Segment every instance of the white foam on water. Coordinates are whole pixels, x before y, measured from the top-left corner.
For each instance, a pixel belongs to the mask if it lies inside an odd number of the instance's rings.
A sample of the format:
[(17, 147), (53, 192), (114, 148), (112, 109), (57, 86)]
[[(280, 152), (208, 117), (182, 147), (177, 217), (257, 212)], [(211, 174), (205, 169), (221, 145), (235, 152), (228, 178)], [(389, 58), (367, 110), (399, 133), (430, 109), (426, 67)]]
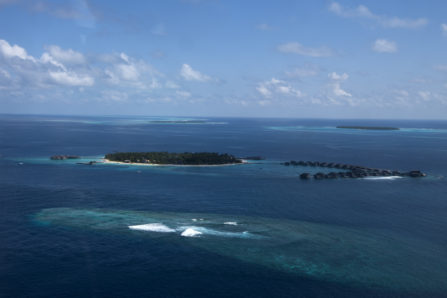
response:
[(363, 179), (372, 180), (393, 180), (402, 178), (404, 177), (398, 176), (389, 176), (385, 177), (366, 177)]
[(225, 225), (234, 225), (235, 226), (239, 224), (237, 222), (227, 221), (229, 222), (224, 222)]
[(172, 229), (165, 225), (160, 223), (150, 223), (148, 224), (136, 225), (128, 226), (128, 228), (134, 230), (138, 230), (154, 232), (160, 232), (165, 233), (174, 232), (177, 230), (173, 229)]
[(194, 237), (200, 235), (207, 235), (223, 237), (238, 238), (255, 238), (256, 236), (252, 234), (247, 231), (239, 232), (232, 232), (220, 231), (203, 227), (197, 226), (182, 226), (177, 228), (177, 231), (181, 231), (181, 236)]
[(192, 228), (188, 228), (184, 230), (181, 234), (181, 236), (186, 237), (196, 237), (202, 234), (203, 233)]
[[(208, 235), (221, 237), (240, 238), (251, 238), (256, 236), (251, 234), (247, 231), (239, 232), (233, 232), (221, 231), (204, 227), (191, 225), (192, 226), (181, 226), (174, 229), (167, 226), (167, 225), (160, 223), (150, 223), (146, 224), (129, 226), (127, 227), (132, 230), (137, 230), (151, 232), (163, 233), (167, 233), (180, 232), (180, 236), (187, 237), (197, 237), (203, 235)], [(237, 225), (237, 222), (227, 222), (224, 224), (233, 225)]]
[(192, 221), (195, 222), (198, 220), (195, 218), (193, 218)]

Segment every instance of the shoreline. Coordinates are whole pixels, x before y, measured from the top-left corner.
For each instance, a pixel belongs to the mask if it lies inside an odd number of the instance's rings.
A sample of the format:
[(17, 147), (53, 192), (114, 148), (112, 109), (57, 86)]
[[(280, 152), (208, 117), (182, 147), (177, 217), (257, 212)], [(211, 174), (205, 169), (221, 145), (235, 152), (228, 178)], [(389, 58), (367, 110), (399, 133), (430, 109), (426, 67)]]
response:
[(157, 166), (161, 167), (164, 166), (185, 167), (211, 167), (226, 166), (230, 166), (247, 164), (249, 163), (245, 160), (240, 160), (243, 162), (239, 163), (217, 164), (213, 164), (193, 165), (171, 164), (163, 164), (143, 163), (134, 163), (132, 162), (128, 163), (116, 161), (112, 161), (104, 158), (102, 160), (104, 164), (126, 165), (147, 166)]

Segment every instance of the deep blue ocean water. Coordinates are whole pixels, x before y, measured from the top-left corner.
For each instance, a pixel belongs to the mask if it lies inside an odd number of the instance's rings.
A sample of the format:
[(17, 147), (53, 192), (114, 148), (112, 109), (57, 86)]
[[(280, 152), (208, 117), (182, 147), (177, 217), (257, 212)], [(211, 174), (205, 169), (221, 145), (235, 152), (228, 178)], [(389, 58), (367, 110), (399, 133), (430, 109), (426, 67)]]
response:
[[(1, 115), (0, 120), (0, 297), (360, 297), (447, 297), (447, 121), (399, 121), (200, 118), (201, 122), (153, 122), (160, 120), (191, 120), (184, 118), (28, 116)], [(84, 166), (71, 162), (49, 161), (49, 156), (56, 154), (75, 154), (91, 161), (113, 151), (209, 151), (233, 154), (240, 157), (258, 155), (265, 157), (265, 161), (243, 165), (219, 167), (156, 167), (105, 165)], [(210, 221), (237, 220), (241, 229), (259, 228), (262, 239), (242, 239), (204, 234), (198, 237), (182, 237), (177, 233), (161, 233), (131, 230), (113, 220), (126, 213), (125, 221), (143, 224), (135, 211), (143, 211), (143, 216), (154, 216), (172, 226), (181, 222), (192, 212), (191, 219), (201, 216)], [(401, 170), (419, 169), (427, 173), (427, 177), (380, 180), (348, 179), (302, 181), (297, 176), (307, 169), (283, 166), (279, 164), (290, 159), (327, 161)], [(334, 129), (338, 125), (373, 125), (402, 127), (400, 131), (369, 131)], [(98, 228), (98, 215), (104, 211), (112, 218)], [(76, 222), (69, 213), (76, 209)]]

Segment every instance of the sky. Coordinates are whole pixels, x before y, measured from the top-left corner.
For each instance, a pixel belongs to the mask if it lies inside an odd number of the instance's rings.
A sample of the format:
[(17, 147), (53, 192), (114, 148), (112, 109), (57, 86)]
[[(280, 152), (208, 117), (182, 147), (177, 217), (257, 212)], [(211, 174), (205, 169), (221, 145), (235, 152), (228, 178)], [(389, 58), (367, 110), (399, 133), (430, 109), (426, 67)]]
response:
[(181, 0), (146, 1), (75, 0), (71, 1), (29, 0), (0, 0), (0, 113), (37, 114), (189, 116), (336, 118), (447, 119), (447, 1), (441, 0), (362, 0), (358, 1), (338, 0), (289, 1), (277, 0)]

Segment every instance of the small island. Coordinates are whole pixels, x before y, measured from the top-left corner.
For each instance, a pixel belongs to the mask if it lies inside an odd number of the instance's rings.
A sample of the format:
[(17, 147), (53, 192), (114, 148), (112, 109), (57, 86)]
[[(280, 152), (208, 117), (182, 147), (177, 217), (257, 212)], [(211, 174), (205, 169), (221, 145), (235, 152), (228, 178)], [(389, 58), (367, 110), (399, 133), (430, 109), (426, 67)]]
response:
[(336, 126), (336, 128), (343, 129), (351, 129), (368, 130), (399, 130), (399, 128), (395, 127), (390, 127), (372, 126)]
[(195, 153), (187, 152), (181, 153), (159, 152), (118, 152), (114, 153), (110, 153), (105, 155), (106, 162), (112, 162), (132, 164), (164, 165), (223, 165), (240, 164), (244, 162), (242, 160), (232, 155), (226, 153), (222, 154), (211, 152), (201, 152)]

